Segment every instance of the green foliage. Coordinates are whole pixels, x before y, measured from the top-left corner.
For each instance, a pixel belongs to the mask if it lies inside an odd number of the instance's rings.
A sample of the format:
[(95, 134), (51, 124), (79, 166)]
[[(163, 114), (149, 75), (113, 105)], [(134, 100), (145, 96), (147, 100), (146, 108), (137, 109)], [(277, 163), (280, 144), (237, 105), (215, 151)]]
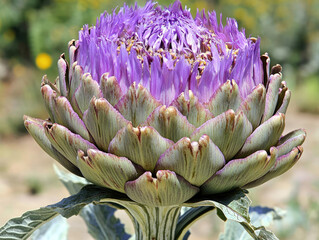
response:
[[(114, 215), (116, 209), (113, 208), (107, 205), (98, 205), (90, 204), (85, 206), (80, 213), (80, 215), (83, 219), (88, 227), (88, 231), (94, 239), (99, 240), (112, 240), (116, 239), (127, 240), (129, 236), (124, 229), (124, 225)], [(85, 179), (77, 176), (71, 173), (61, 170), (60, 171), (58, 167), (54, 166), (54, 169), (60, 180), (68, 190), (71, 194), (75, 194), (79, 192), (83, 186), (89, 184)]]
[(31, 235), (30, 240), (67, 240), (68, 226), (67, 222), (65, 218), (59, 215), (43, 225), (38, 229)]
[[(251, 207), (249, 213), (251, 220), (252, 225), (256, 227), (267, 227), (273, 224), (275, 220), (280, 220), (284, 216), (284, 212), (282, 210), (278, 209), (271, 209), (271, 208), (256, 206), (258, 207)], [(225, 231), (220, 235), (219, 240), (249, 240), (253, 239), (245, 230), (245, 228), (241, 226), (241, 225), (234, 221), (227, 221), (225, 225)], [(273, 234), (269, 233), (268, 233), (273, 239), (277, 239)]]
[(24, 240), (31, 236), (33, 232), (52, 219), (58, 216), (59, 214), (51, 209), (42, 208), (40, 209), (26, 212), (20, 217), (9, 220), (4, 226), (0, 228), (0, 240)]
[(260, 225), (256, 224), (256, 226), (253, 225), (248, 212), (251, 202), (244, 191), (240, 190), (235, 190), (235, 191), (214, 197), (214, 200), (202, 199), (195, 199), (191, 200), (183, 205), (187, 207), (193, 207), (187, 211), (180, 217), (176, 230), (176, 239), (181, 239), (177, 237), (185, 235), (186, 234), (186, 230), (197, 220), (204, 215), (210, 211), (214, 210), (216, 208), (218, 217), (224, 221), (228, 221), (235, 222), (239, 225), (244, 229), (246, 234), (251, 236), (252, 239), (261, 240), (277, 240), (278, 238), (271, 232), (265, 229), (265, 227)]
[(16, 240), (24, 240), (28, 238), (32, 233), (44, 224), (50, 221), (56, 217), (60, 214), (65, 217), (68, 218), (75, 215), (78, 215), (83, 208), (87, 205), (91, 203), (97, 203), (103, 199), (109, 199), (118, 198), (123, 195), (111, 190), (103, 189), (97, 187), (93, 185), (88, 185), (83, 188), (79, 193), (71, 196), (62, 200), (58, 203), (41, 208), (37, 210), (29, 211), (25, 213), (20, 217), (9, 220), (4, 226), (0, 228), (0, 240), (9, 240), (7, 239)]
[(28, 14), (31, 9), (40, 9), (51, 2), (50, 0), (45, 1), (39, 0), (30, 0), (26, 1), (22, 0), (2, 0), (0, 3), (0, 55), (9, 58), (15, 57), (20, 58), (27, 58), (29, 53), (28, 52), (29, 45), (27, 37), (28, 31)]
[(0, 88), (1, 92), (0, 97), (0, 137), (4, 136), (17, 135), (25, 134), (26, 132), (23, 122), (23, 115), (33, 115), (40, 117), (47, 118), (47, 116), (43, 102), (41, 101), (42, 97), (39, 89), (41, 77), (42, 77), (40, 73), (32, 70), (20, 64), (16, 64), (14, 68), (12, 74), (13, 80), (8, 83), (0, 82)]
[[(224, 16), (237, 18), (239, 26), (245, 28), (248, 35), (257, 36), (261, 36), (261, 40), (262, 51), (269, 53), (273, 63), (279, 63), (283, 65), (291, 65), (298, 68), (307, 66), (315, 59), (319, 58), (319, 52), (310, 51), (318, 45), (319, 35), (319, 31), (318, 27), (319, 21), (318, 13), (319, 9), (319, 2), (311, 0), (302, 1), (298, 0), (271, 0), (267, 1), (259, 0), (226, 0), (220, 2), (217, 7), (218, 11), (222, 12)], [(311, 73), (319, 70), (318, 63), (317, 66), (312, 66)]]
[(35, 9), (31, 10), (29, 16), (29, 21), (30, 27), (29, 36), (30, 48), (32, 57), (35, 59), (37, 55), (43, 52), (48, 53), (54, 60), (57, 59), (60, 54), (67, 49), (67, 43), (72, 39), (78, 39), (77, 32), (84, 24), (92, 25), (100, 14), (105, 9), (110, 9), (114, 7), (114, 3), (106, 1), (87, 1), (65, 0), (53, 0), (53, 3), (43, 8), (39, 11)]
[(285, 213), (280, 221), (276, 221), (272, 224), (272, 228), (277, 234), (280, 240), (285, 240), (291, 240), (289, 239), (300, 240), (305, 239), (318, 239), (319, 210), (319, 206), (317, 198), (317, 194), (319, 185), (315, 182), (312, 187), (313, 191), (304, 199), (304, 194), (300, 190), (300, 186), (297, 184), (290, 198), (285, 205)]
[[(9, 220), (0, 230), (0, 239), (26, 239), (37, 229), (42, 225), (48, 222), (59, 214), (67, 218), (79, 214), (84, 207), (93, 204), (105, 204), (109, 202), (124, 206), (129, 209), (135, 206), (139, 206), (139, 204), (133, 202), (124, 195), (115, 191), (98, 187), (94, 185), (86, 185), (77, 193), (55, 204), (36, 210), (25, 213), (22, 217)], [(183, 204), (183, 206), (196, 208), (187, 210), (193, 212), (190, 214), (184, 213), (178, 222), (178, 227), (175, 238), (178, 239), (183, 239), (184, 234), (187, 234), (187, 230), (190, 224), (202, 216), (205, 211), (197, 211), (198, 207), (202, 207), (211, 209), (218, 208), (223, 219), (233, 220), (240, 223), (251, 236), (255, 239), (266, 240), (277, 239), (272, 233), (262, 228), (255, 228), (251, 224), (247, 213), (250, 201), (242, 191), (217, 197), (215, 195), (215, 200), (201, 199), (197, 199)], [(107, 222), (107, 231), (114, 231), (115, 236), (122, 236), (121, 239), (128, 239), (126, 234), (122, 235), (117, 231), (124, 232), (124, 227), (117, 221), (109, 221), (114, 217), (113, 212), (103, 212), (102, 218), (98, 217), (100, 210), (98, 211), (92, 211), (89, 216), (83, 217), (88, 221), (96, 222), (106, 217)], [(95, 230), (105, 226), (97, 224)], [(106, 236), (111, 236), (109, 232)], [(145, 208), (142, 204), (140, 207)], [(69, 181), (68, 176), (66, 181)]]
[(298, 103), (297, 101), (298, 106), (301, 111), (315, 113), (319, 113), (319, 77), (317, 74), (306, 79), (305, 80), (296, 90), (296, 94), (298, 99)]
[[(318, 28), (319, 20), (318, 14), (319, 6), (318, 1), (308, 0), (304, 1), (298, 0), (272, 0), (268, 1), (258, 0), (237, 0), (213, 1), (203, 0), (199, 1), (187, 0), (181, 3), (192, 9), (192, 13), (196, 14), (196, 9), (217, 10), (218, 13), (222, 12), (224, 16), (237, 18), (240, 26), (245, 28), (248, 35), (261, 36), (263, 51), (268, 51), (274, 62), (279, 62), (284, 65), (289, 64), (299, 67), (306, 67), (307, 71), (312, 73), (319, 70), (318, 64), (314, 64), (319, 55), (318, 47), (319, 32)], [(3, 0), (0, 4), (0, 55), (34, 61), (37, 55), (43, 52), (48, 53), (54, 61), (61, 52), (65, 51), (67, 42), (72, 39), (77, 37), (78, 30), (85, 24), (93, 25), (97, 17), (105, 10), (110, 11), (117, 6), (121, 6), (125, 2), (129, 5), (134, 4), (134, 0), (123, 1), (83, 0), (32, 0), (28, 1), (18, 0), (11, 1)], [(165, 5), (173, 3), (167, 0), (160, 0), (158, 4)], [(141, 6), (145, 1), (138, 0)]]
[[(35, 0), (28, 1), (18, 0), (13, 1), (5, 0), (0, 2), (0, 55), (9, 58), (15, 57), (21, 60), (30, 60), (34, 62), (37, 56), (41, 53), (47, 53), (55, 61), (61, 53), (67, 49), (67, 43), (72, 39), (77, 39), (79, 29), (85, 24), (92, 25), (103, 11), (111, 12), (116, 7), (125, 4), (131, 5), (136, 1), (132, 0), (125, 1), (123, 0), (118, 1), (92, 0), (45, 0), (47, 1)], [(197, 8), (204, 8), (208, 9), (209, 5), (207, 1), (199, 1), (190, 0), (181, 2), (192, 9), (195, 14)], [(167, 5), (172, 3), (171, 1), (163, 0), (158, 4)], [(137, 1), (140, 5), (144, 5), (144, 1)]]

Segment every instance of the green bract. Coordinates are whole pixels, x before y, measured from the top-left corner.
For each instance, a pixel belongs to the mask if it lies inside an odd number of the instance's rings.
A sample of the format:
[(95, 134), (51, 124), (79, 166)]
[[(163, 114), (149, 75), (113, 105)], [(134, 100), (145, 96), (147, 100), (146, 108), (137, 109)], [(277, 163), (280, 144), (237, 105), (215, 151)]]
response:
[[(305, 130), (297, 130), (282, 136), (285, 124), (285, 114), (290, 98), (290, 93), (282, 79), (281, 69), (278, 65), (273, 68), (269, 76), (264, 76), (268, 83), (266, 87), (261, 84), (255, 87), (245, 99), (240, 98), (236, 81), (228, 81), (222, 84), (209, 102), (201, 103), (191, 90), (187, 99), (183, 93), (167, 107), (158, 101), (140, 84), (133, 83), (125, 94), (122, 94), (117, 79), (112, 76), (103, 75), (98, 85), (76, 62), (72, 62), (76, 51), (75, 42), (71, 42), (69, 49), (72, 69), (62, 55), (58, 63), (59, 69), (59, 78), (57, 84), (52, 84), (44, 76), (41, 89), (44, 101), (50, 116), (50, 120), (40, 120), (25, 116), (25, 126), (29, 132), (46, 152), (73, 173), (84, 178), (97, 185), (124, 193), (135, 202), (151, 206), (161, 206), (180, 205), (197, 194), (203, 196), (222, 193), (238, 188), (247, 188), (257, 186), (286, 171), (296, 163), (302, 152), (301, 145), (305, 138)], [(265, 70), (269, 64), (269, 58), (263, 54)]]

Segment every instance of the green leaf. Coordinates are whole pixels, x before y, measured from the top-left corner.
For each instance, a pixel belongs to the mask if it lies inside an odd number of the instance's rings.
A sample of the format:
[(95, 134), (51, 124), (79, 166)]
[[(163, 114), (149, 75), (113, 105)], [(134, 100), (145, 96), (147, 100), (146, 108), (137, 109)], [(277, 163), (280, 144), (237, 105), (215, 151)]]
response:
[[(256, 227), (255, 234), (257, 235), (257, 239), (274, 240), (279, 239), (272, 233), (264, 228), (269, 226), (276, 220), (280, 220), (283, 215), (283, 211), (281, 210), (264, 207), (250, 207), (251, 224)], [(237, 222), (231, 220), (226, 222), (225, 227), (225, 232), (220, 235), (219, 240), (250, 240), (254, 238), (247, 233), (247, 227), (241, 225)]]
[(102, 200), (105, 203), (109, 201), (113, 202), (117, 202), (121, 200), (126, 201), (132, 201), (123, 194), (110, 190), (103, 188), (98, 187), (94, 185), (88, 185), (83, 187), (80, 192), (67, 198), (65, 198), (61, 201), (57, 203), (37, 210), (29, 211), (25, 213), (20, 217), (9, 220), (4, 226), (0, 228), (0, 240), (22, 240), (26, 239), (37, 229), (42, 225), (49, 221), (60, 214), (65, 217), (68, 218), (75, 215), (78, 215), (83, 208), (87, 205), (91, 203), (101, 203)]
[(24, 240), (31, 236), (33, 232), (44, 224), (48, 222), (59, 215), (58, 213), (51, 209), (43, 208), (40, 209), (26, 212), (20, 217), (9, 220), (4, 226), (0, 228), (0, 240)]
[(46, 223), (43, 225), (32, 234), (30, 239), (33, 240), (67, 240), (68, 226), (67, 222), (65, 218), (61, 216), (57, 216), (50, 221)]
[(63, 216), (67, 218), (72, 217), (70, 216), (78, 215), (81, 209), (88, 204), (92, 203), (95, 204), (101, 204), (110, 203), (118, 208), (123, 208), (117, 203), (122, 202), (133, 202), (126, 195), (109, 189), (104, 188), (91, 184), (90, 184), (83, 187), (78, 193), (71, 196), (63, 199), (59, 202), (55, 204), (47, 206), (46, 208), (53, 209), (58, 212)]
[(54, 163), (53, 167), (55, 172), (59, 179), (67, 189), (71, 195), (78, 193), (84, 186), (90, 184), (85, 178), (79, 177), (67, 171), (61, 169), (57, 166)]
[(251, 201), (246, 195), (247, 192), (239, 189), (225, 194), (219, 195), (212, 195), (211, 199), (207, 198), (195, 198), (183, 204), (183, 206), (190, 207), (194, 208), (189, 210), (180, 217), (177, 228), (176, 233), (176, 239), (182, 239), (187, 230), (192, 224), (194, 222), (207, 213), (215, 208), (217, 209), (217, 215), (223, 220), (231, 220), (240, 224), (247, 232), (250, 236), (254, 239), (260, 240), (277, 239), (274, 234), (268, 231), (262, 226), (259, 225), (258, 227), (252, 225), (249, 215), (249, 208)]
[(198, 207), (196, 208), (189, 208), (185, 213), (180, 216), (178, 221), (175, 233), (175, 239), (180, 240), (185, 240), (189, 234), (189, 230), (188, 230), (191, 226), (194, 223), (202, 217), (209, 213), (216, 208), (212, 207)]
[(245, 194), (243, 190), (238, 189), (229, 193), (221, 195), (215, 195), (212, 197), (214, 200), (209, 199), (209, 197), (203, 198), (194, 198), (183, 204), (184, 207), (192, 207), (187, 211), (180, 217), (177, 225), (175, 239), (179, 240), (183, 238), (190, 226), (200, 218), (204, 216), (216, 208), (217, 210), (217, 215), (224, 221), (230, 219), (241, 222), (249, 223), (249, 216), (248, 211), (251, 201)]
[[(85, 206), (80, 213), (80, 215), (86, 223), (89, 232), (94, 239), (101, 240), (112, 240), (119, 239), (124, 240), (129, 239), (130, 235), (125, 232), (124, 226), (119, 219), (114, 216), (116, 209), (106, 205), (96, 205), (90, 204)], [(60, 181), (64, 184), (71, 194), (75, 194), (79, 192), (83, 186), (87, 185), (88, 183), (85, 179), (68, 172), (60, 170), (55, 166), (55, 172), (59, 177)]]
[(267, 227), (274, 223), (274, 221), (283, 219), (283, 218), (286, 213), (285, 211), (278, 208), (272, 208), (257, 206), (250, 208), (249, 212), (251, 219), (251, 223), (256, 227), (258, 227), (262, 226)]
[[(219, 240), (242, 240), (246, 239), (245, 237), (248, 237), (249, 240), (253, 239), (245, 230), (239, 223), (229, 220), (231, 221), (227, 221), (225, 225), (225, 232), (221, 234), (220, 233)], [(243, 236), (244, 235), (244, 238)]]
[[(265, 229), (265, 227), (261, 227), (257, 229), (253, 230), (252, 229), (252, 228), (242, 224), (240, 225), (239, 223), (230, 220), (230, 221), (226, 223), (227, 229), (226, 227), (225, 229), (226, 233), (224, 237), (222, 234), (219, 240), (270, 240), (278, 240), (278, 238), (271, 232)], [(229, 226), (227, 226), (228, 223)]]
[(239, 189), (223, 194), (209, 196), (201, 198), (196, 198), (192, 199), (184, 204), (184, 206), (193, 207), (198, 207), (202, 206), (215, 207), (221, 210), (227, 219), (230, 219), (235, 221), (250, 222), (249, 215), (249, 207), (252, 201), (246, 196), (247, 191)]
[(83, 208), (80, 214), (84, 220), (88, 228), (89, 233), (95, 238), (93, 239), (102, 240), (128, 240), (131, 236), (125, 232), (124, 226), (119, 219), (114, 216), (116, 209), (106, 205), (96, 205), (90, 204)]
[(83, 187), (80, 192), (67, 198), (62, 199), (60, 202), (48, 206), (45, 208), (51, 209), (59, 213), (63, 216), (67, 218), (72, 217), (70, 216), (78, 215), (81, 209), (88, 204), (93, 203), (98, 203), (100, 199), (107, 198), (111, 196), (112, 196), (113, 191), (109, 191), (104, 189), (102, 189), (94, 185), (88, 185), (84, 187)]
[[(58, 215), (58, 213), (67, 218), (79, 214), (82, 209), (87, 205), (92, 203), (101, 205), (111, 203), (125, 206), (132, 203), (137, 205), (141, 205), (133, 202), (127, 196), (118, 192), (103, 188), (98, 187), (94, 185), (86, 185), (77, 193), (55, 204), (33, 211), (25, 213), (22, 217), (13, 219), (0, 229), (0, 239), (7, 240), (25, 239), (31, 235), (34, 231), (42, 225)], [(195, 208), (188, 211), (181, 216), (178, 222), (178, 231), (176, 231), (176, 239), (183, 239), (190, 225), (201, 216), (215, 208), (219, 209), (223, 216), (225, 218), (239, 222), (254, 239), (262, 240), (265, 239), (277, 239), (272, 233), (267, 231), (263, 227), (255, 228), (250, 222), (248, 211), (250, 201), (243, 190), (238, 190), (227, 194), (219, 195), (215, 195), (213, 200), (205, 198), (195, 198), (183, 204), (183, 206)], [(94, 219), (100, 221), (99, 217)], [(101, 209), (96, 210), (101, 212)], [(115, 225), (119, 223), (117, 221)], [(123, 239), (128, 239), (124, 237)]]

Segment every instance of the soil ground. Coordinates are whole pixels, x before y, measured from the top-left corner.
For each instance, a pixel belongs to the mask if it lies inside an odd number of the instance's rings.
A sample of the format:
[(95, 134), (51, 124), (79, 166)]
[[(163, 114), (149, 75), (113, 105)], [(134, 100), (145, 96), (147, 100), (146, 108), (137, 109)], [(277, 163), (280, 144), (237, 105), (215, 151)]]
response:
[[(11, 138), (1, 139), (0, 146), (0, 224), (1, 226), (11, 218), (22, 215), (26, 211), (57, 202), (63, 198), (69, 195), (67, 191), (59, 181), (55, 175), (52, 166), (55, 162), (43, 151), (40, 148), (30, 136), (25, 136), (17, 138)], [(310, 199), (319, 199), (319, 191), (318, 187), (319, 179), (319, 116), (303, 113), (296, 112), (294, 106), (290, 106), (286, 119), (286, 133), (292, 130), (302, 127), (306, 129), (308, 135), (306, 141), (303, 146), (304, 150), (303, 156), (293, 169), (281, 176), (255, 189), (250, 189), (250, 197), (255, 205), (262, 205), (272, 207), (279, 206), (277, 207), (285, 208), (294, 191), (298, 192), (297, 196), (303, 208), (307, 209)], [(222, 230), (214, 225), (215, 222), (213, 213), (200, 221), (192, 227), (190, 240), (207, 240), (216, 239), (216, 232)], [(73, 217), (69, 219), (70, 227), (69, 240), (88, 240), (92, 239), (88, 234), (84, 223), (80, 217)], [(317, 230), (310, 233), (306, 239), (319, 239), (319, 234)], [(305, 239), (304, 231), (300, 230), (294, 237), (288, 239)], [(125, 222), (129, 223), (129, 220), (122, 211), (118, 214)], [(129, 224), (127, 230), (132, 232), (132, 225)], [(34, 190), (39, 192), (36, 194), (31, 194)]]

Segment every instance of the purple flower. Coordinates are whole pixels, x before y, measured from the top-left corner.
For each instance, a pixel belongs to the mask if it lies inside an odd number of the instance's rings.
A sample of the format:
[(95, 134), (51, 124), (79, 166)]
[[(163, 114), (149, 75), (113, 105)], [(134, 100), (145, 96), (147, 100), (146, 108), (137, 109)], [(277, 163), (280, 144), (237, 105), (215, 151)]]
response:
[(50, 120), (42, 120), (26, 117), (25, 126), (43, 149), (70, 171), (87, 179), (94, 184), (126, 194), (132, 201), (150, 206), (179, 206), (197, 194), (204, 195), (218, 194), (238, 188), (247, 188), (259, 185), (283, 173), (293, 166), (300, 157), (303, 150), (301, 146), (306, 137), (305, 130), (297, 130), (282, 136), (285, 125), (285, 114), (291, 94), (282, 78), (281, 66), (277, 65), (270, 69), (270, 60), (267, 54), (260, 56), (260, 39), (246, 38), (244, 30), (239, 31), (236, 20), (228, 19), (224, 27), (214, 11), (210, 13), (200, 12), (194, 19), (188, 9), (182, 10), (181, 2), (177, 1), (167, 8), (158, 7), (154, 2), (147, 2), (143, 8), (123, 6), (118, 13), (102, 14), (94, 27), (85, 26), (80, 32), (78, 41), (71, 41), (69, 45), (70, 65), (62, 54), (58, 62), (59, 76), (57, 84), (50, 83), (44, 76), (41, 91), (50, 116)]
[(105, 72), (116, 77), (123, 92), (125, 92), (133, 82), (140, 83), (158, 100), (168, 105), (184, 91), (188, 96), (188, 90), (192, 90), (195, 95), (203, 102), (208, 102), (219, 86), (229, 80), (235, 80), (240, 90), (241, 95), (244, 99), (255, 86), (263, 82), (263, 76), (262, 63), (260, 59), (260, 39), (246, 38), (244, 30), (238, 30), (237, 20), (229, 19), (224, 27), (221, 22), (221, 15), (219, 25), (215, 12), (198, 12), (194, 19), (188, 9), (183, 9), (180, 2), (176, 1), (167, 8), (162, 8), (150, 1), (143, 7), (129, 7), (125, 5), (118, 13), (109, 14), (104, 12), (97, 21), (95, 26), (89, 27), (85, 25), (79, 34), (78, 48), (78, 64), (98, 82)]

